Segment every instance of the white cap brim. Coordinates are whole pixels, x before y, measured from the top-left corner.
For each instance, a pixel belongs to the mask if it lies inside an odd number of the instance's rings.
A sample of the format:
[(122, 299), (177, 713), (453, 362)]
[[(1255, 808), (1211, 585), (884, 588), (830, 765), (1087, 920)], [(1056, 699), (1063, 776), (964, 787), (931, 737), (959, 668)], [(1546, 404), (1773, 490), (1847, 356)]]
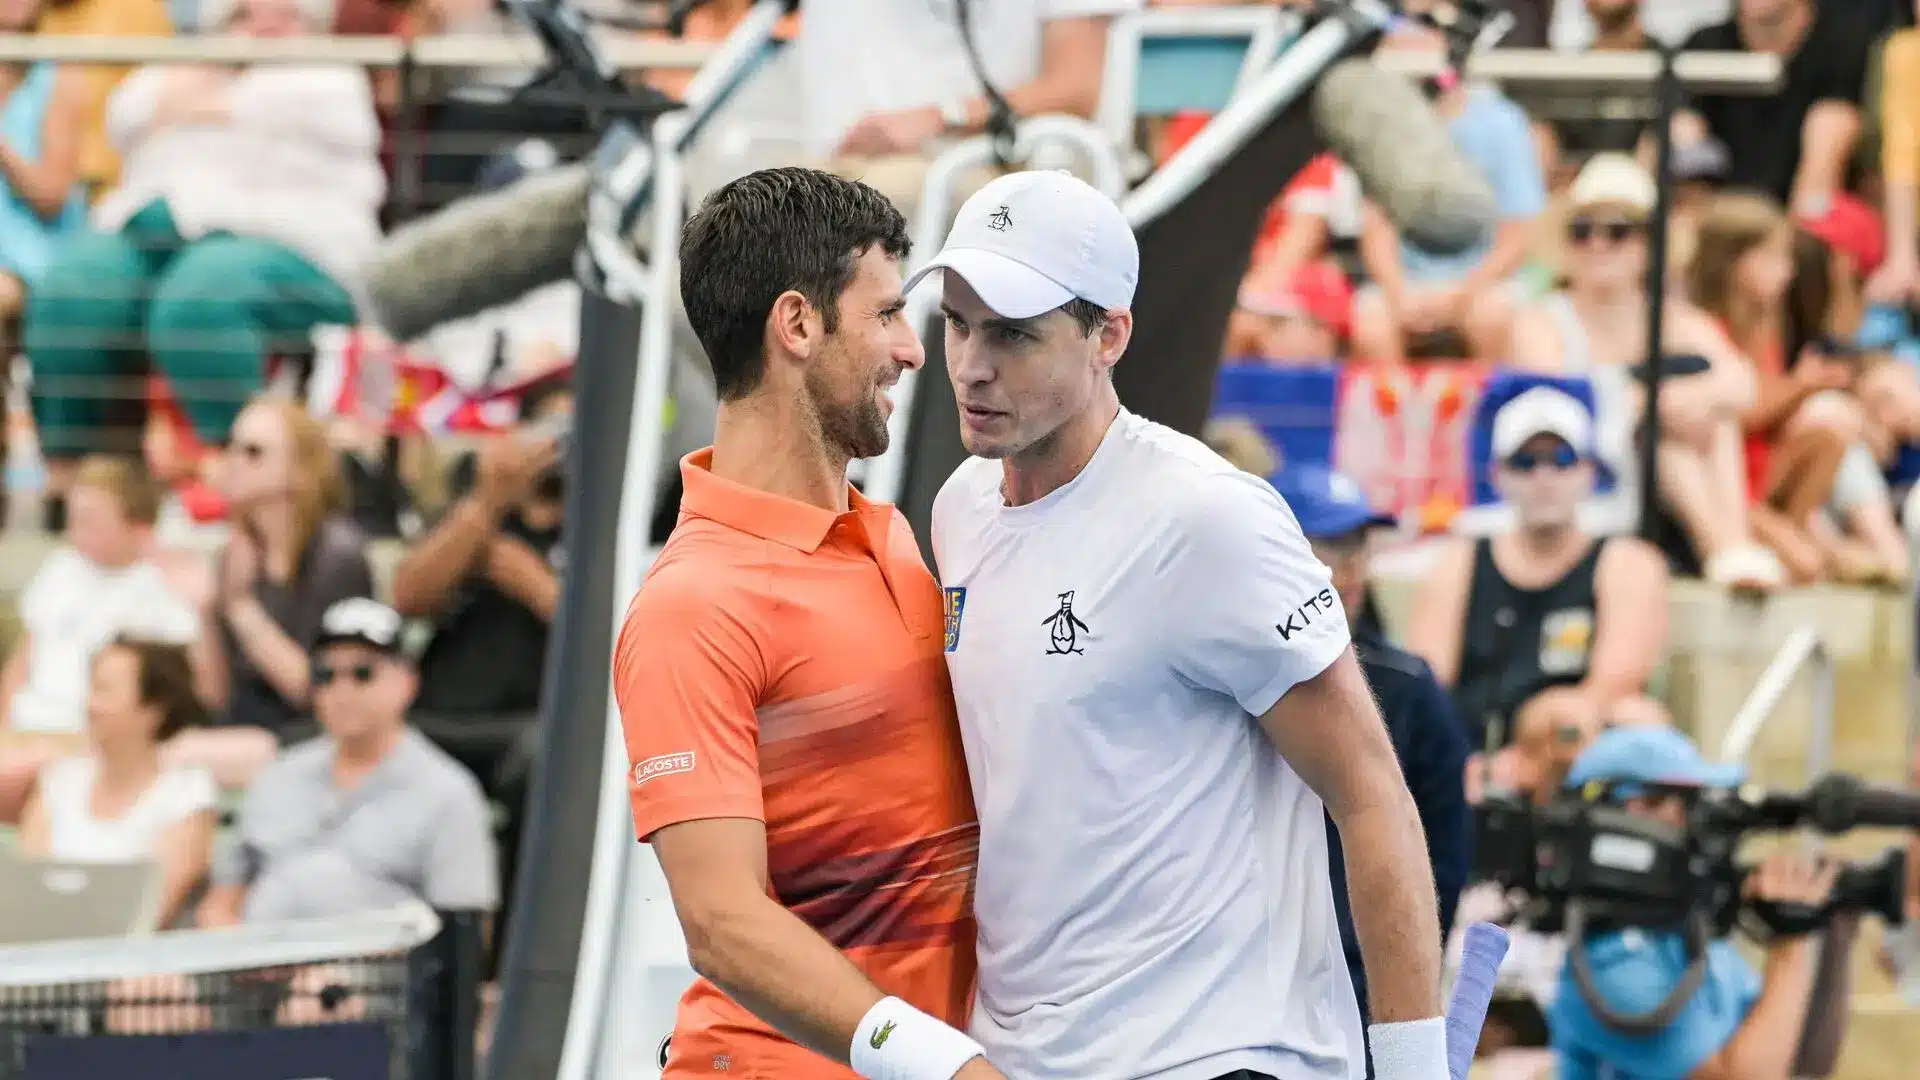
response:
[(1076, 297), (1073, 292), (1028, 265), (996, 252), (975, 248), (946, 249), (910, 276), (903, 291), (910, 292), (935, 270), (947, 270), (958, 274), (993, 312), (1007, 319), (1025, 319), (1035, 317), (1060, 307)]

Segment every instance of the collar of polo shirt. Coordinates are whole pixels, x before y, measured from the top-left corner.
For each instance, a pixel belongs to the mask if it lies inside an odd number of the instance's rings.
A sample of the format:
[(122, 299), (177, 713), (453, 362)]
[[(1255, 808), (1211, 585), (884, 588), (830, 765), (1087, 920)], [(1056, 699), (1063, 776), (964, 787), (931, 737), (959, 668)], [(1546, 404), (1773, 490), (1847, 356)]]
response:
[[(738, 531), (809, 553), (819, 549), (842, 516), (830, 510), (738, 484), (712, 473), (713, 448), (709, 447), (688, 455), (681, 461), (682, 512), (709, 519)], [(871, 502), (849, 483), (849, 513), (864, 518), (876, 516), (891, 520), (893, 505)]]

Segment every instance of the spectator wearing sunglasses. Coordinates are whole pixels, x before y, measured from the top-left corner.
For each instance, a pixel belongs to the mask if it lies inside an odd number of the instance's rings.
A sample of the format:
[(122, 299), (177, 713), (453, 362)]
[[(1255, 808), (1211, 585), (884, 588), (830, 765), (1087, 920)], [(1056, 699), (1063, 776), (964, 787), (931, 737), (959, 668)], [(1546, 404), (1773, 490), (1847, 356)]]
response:
[[(1623, 154), (1601, 154), (1588, 161), (1570, 189), (1561, 288), (1522, 314), (1516, 324), (1513, 350), (1516, 366), (1545, 373), (1590, 378), (1596, 390), (1600, 457), (1620, 470), (1636, 469), (1638, 453), (1632, 437), (1645, 406), (1637, 368), (1647, 360), (1649, 239), (1647, 226), (1657, 197), (1654, 180), (1636, 160)], [(1663, 356), (1696, 356), (1706, 361), (1697, 372), (1664, 380), (1659, 402), (1660, 447), (1656, 484), (1663, 503), (1685, 533), (1708, 581), (1745, 590), (1768, 590), (1784, 583), (1779, 560), (1751, 534), (1746, 496), (1742, 420), (1757, 391), (1749, 366), (1703, 311), (1681, 300), (1668, 300), (1663, 325)]]
[(230, 730), (263, 729), (284, 741), (302, 729), (313, 686), (312, 651), (320, 633), (322, 616), (336, 601), (373, 592), (363, 535), (343, 516), (344, 496), (338, 461), (321, 425), (295, 400), (262, 397), (241, 410), (222, 460), (221, 487), (232, 509), (232, 531), (201, 598), (211, 641), (225, 677), (218, 681), (224, 693), (215, 703)]
[(382, 909), (416, 898), (440, 910), (493, 911), (499, 903), (499, 882), (486, 802), (471, 774), (406, 723), (417, 682), (398, 613), (374, 600), (356, 597), (332, 603), (320, 621), (311, 657), (312, 704), (322, 735), (285, 752), (249, 787), (232, 844), (215, 856), (212, 887), (199, 911), (202, 926), (337, 916)]
[(1595, 538), (1577, 523), (1577, 507), (1594, 490), (1593, 420), (1586, 406), (1559, 388), (1542, 385), (1519, 394), (1496, 412), (1492, 432), (1495, 487), (1514, 511), (1516, 528), (1495, 538), (1460, 539), (1421, 584), (1406, 645), (1430, 664), (1437, 678), (1451, 688), (1455, 709), (1477, 750), (1492, 754), (1511, 744), (1518, 707), (1546, 687), (1577, 686), (1599, 710), (1641, 694), (1664, 649), (1668, 570), (1661, 554), (1634, 537)]

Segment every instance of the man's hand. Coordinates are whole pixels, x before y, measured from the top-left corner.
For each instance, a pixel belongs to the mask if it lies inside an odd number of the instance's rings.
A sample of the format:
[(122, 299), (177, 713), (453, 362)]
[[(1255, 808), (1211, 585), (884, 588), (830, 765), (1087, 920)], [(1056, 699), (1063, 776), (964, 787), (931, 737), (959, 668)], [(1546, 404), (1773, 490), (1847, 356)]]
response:
[[(1782, 851), (1769, 856), (1743, 881), (1742, 892), (1746, 899), (1780, 905), (1792, 905), (1815, 909), (1823, 907), (1830, 898), (1840, 868), (1837, 862), (1820, 854), (1795, 851)], [(1774, 949), (1789, 947), (1806, 940), (1804, 935), (1780, 936), (1774, 943)]]
[(975, 1057), (962, 1066), (954, 1076), (954, 1080), (1005, 1080), (1004, 1075), (983, 1057)]
[(491, 509), (497, 512), (523, 503), (530, 495), (539, 476), (558, 462), (559, 449), (557, 440), (530, 436), (517, 431), (496, 435), (481, 447), (476, 464), (476, 495)]
[(932, 105), (914, 108), (873, 113), (854, 123), (843, 136), (836, 152), (840, 155), (863, 157), (916, 153), (926, 148), (927, 144), (946, 130), (946, 122), (939, 108)]

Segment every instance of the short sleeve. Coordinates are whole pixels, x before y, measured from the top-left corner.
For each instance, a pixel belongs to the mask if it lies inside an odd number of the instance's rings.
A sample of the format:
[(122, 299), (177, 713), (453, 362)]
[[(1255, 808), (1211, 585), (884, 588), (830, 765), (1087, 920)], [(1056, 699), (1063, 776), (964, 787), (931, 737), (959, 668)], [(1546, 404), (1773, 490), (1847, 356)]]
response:
[(1547, 191), (1529, 123), (1524, 112), (1509, 99), (1496, 98), (1498, 110), (1493, 119), (1497, 127), (1497, 164), (1488, 176), (1501, 217), (1508, 220), (1531, 219), (1544, 212), (1547, 202)]
[(478, 785), (462, 774), (451, 791), (433, 834), (422, 879), (422, 900), (440, 911), (492, 911), (499, 907), (500, 886), (497, 857), (488, 807)]
[(1348, 625), (1328, 569), (1314, 556), (1291, 510), (1268, 483), (1250, 474), (1235, 472), (1206, 475), (1191, 489), (1175, 525), (1176, 533), (1162, 574), (1168, 611), (1176, 612), (1175, 668), (1188, 681), (1233, 696), (1250, 715), (1262, 716), (1293, 687), (1322, 673), (1350, 644)]
[(44, 623), (53, 615), (59, 596), (78, 585), (71, 572), (75, 556), (64, 547), (55, 551), (44, 560), (29, 582), (20, 599), (20, 615), (25, 628), (30, 632), (39, 629), (45, 631)]
[(614, 682), (630, 764), (629, 787), (636, 834), (644, 841), (662, 827), (685, 821), (724, 817), (764, 819), (755, 710), (765, 683), (759, 648), (741, 619), (724, 608), (722, 599), (693, 579), (698, 567), (665, 567), (642, 587), (630, 608), (615, 649)]
[(197, 767), (180, 767), (167, 771), (163, 781), (160, 816), (163, 823), (170, 826), (196, 814), (215, 809), (218, 804), (218, 791), (212, 776), (207, 770)]

